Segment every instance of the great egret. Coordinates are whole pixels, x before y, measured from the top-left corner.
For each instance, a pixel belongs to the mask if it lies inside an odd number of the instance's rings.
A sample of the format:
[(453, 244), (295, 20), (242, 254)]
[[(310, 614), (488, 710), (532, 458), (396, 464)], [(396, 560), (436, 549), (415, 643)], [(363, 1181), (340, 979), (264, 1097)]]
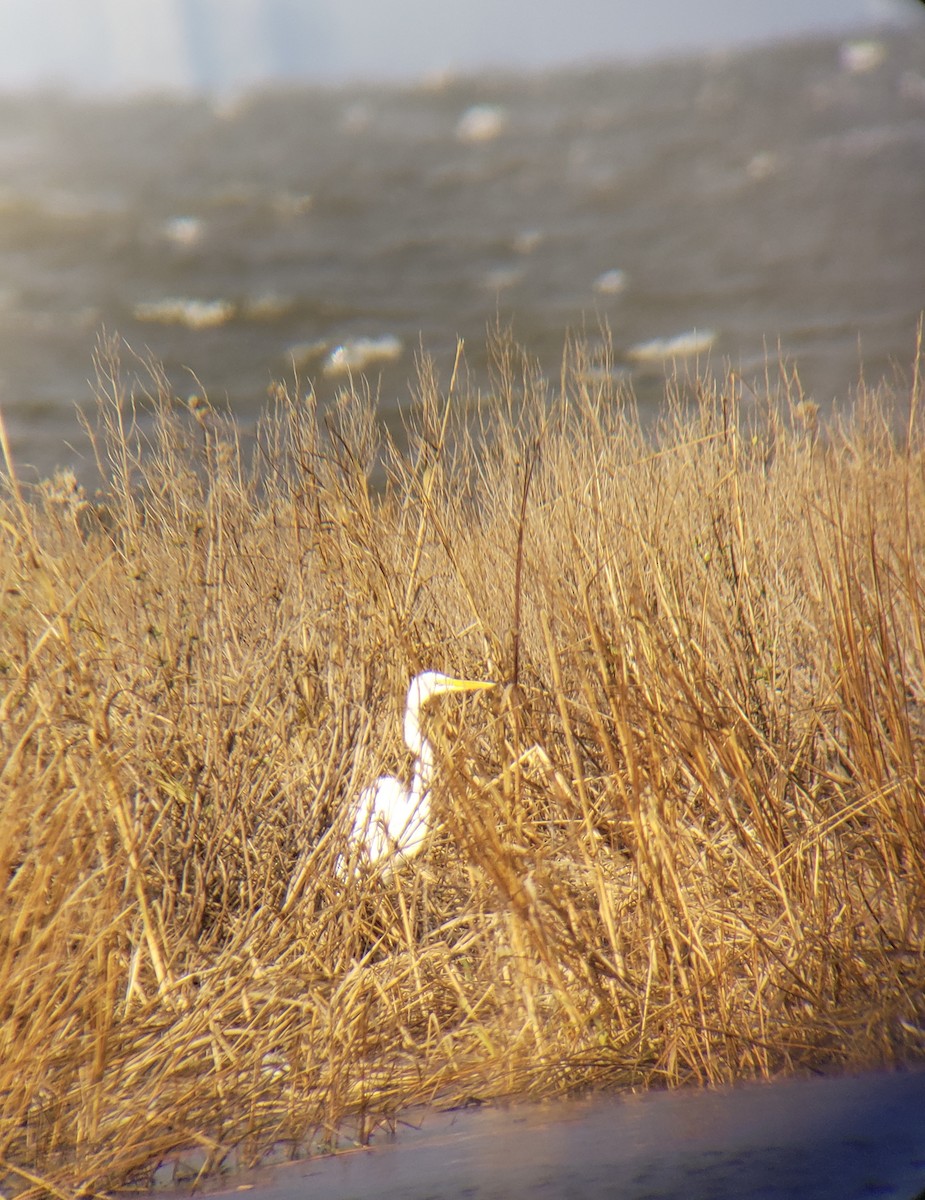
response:
[[(370, 864), (385, 858), (409, 859), (419, 853), (429, 832), (430, 794), (434, 771), (434, 755), (432, 746), (422, 733), (420, 721), (422, 708), (437, 696), (449, 693), (488, 689), (495, 685), (491, 682), (458, 679), (435, 671), (425, 671), (414, 677), (409, 686), (404, 717), (404, 741), (415, 756), (410, 786), (394, 776), (383, 776), (361, 792), (349, 841)], [(338, 872), (342, 874), (347, 863), (338, 859)]]

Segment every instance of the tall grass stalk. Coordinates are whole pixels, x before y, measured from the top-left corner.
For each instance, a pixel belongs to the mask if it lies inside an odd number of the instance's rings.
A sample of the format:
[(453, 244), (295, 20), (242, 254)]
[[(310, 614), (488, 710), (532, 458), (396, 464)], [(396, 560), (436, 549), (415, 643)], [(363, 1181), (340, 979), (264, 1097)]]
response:
[[(305, 1148), (367, 1134), (411, 1104), (619, 1087), (710, 1084), (808, 1069), (905, 1062), (925, 1050), (925, 442), (917, 375), (910, 394), (861, 392), (849, 415), (822, 425), (789, 376), (757, 398), (735, 380), (669, 384), (661, 423), (643, 429), (629, 396), (569, 355), (557, 394), (502, 340), (491, 394), (466, 394), (461, 367), (445, 391), (425, 362), (402, 448), (384, 435), (371, 399), (357, 386), (327, 412), (296, 389), (276, 388), (252, 449), (206, 400), (180, 403), (155, 367), (146, 386), (128, 382), (114, 343), (101, 346), (99, 408), (90, 432), (105, 488), (91, 502), (67, 475), (27, 490), (8, 463), (0, 503), (0, 1165), (4, 1190), (68, 1197), (148, 1180), (154, 1164), (185, 1146), (204, 1149), (204, 1169), (259, 1160), (272, 1145)], [(500, 682), (495, 692), (444, 704), (431, 725), (438, 750), (437, 827), (423, 857), (392, 875), (336, 875), (358, 792), (384, 770), (409, 770), (398, 718), (409, 675), (427, 666)]]

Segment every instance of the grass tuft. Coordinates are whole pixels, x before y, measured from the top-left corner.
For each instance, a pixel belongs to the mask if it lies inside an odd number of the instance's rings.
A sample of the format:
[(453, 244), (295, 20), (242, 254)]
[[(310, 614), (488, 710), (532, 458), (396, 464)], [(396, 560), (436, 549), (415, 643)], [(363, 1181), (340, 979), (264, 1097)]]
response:
[[(332, 408), (278, 386), (251, 447), (206, 398), (180, 402), (156, 366), (129, 386), (115, 341), (100, 346), (98, 414), (89, 432), (105, 487), (92, 502), (66, 474), (27, 490), (7, 463), (0, 508), (0, 1191), (71, 1197), (149, 1181), (157, 1162), (198, 1147), (202, 1172), (258, 1161), (283, 1144), (296, 1153), (362, 1139), (411, 1104), (619, 1087), (704, 1084), (818, 1068), (909, 1062), (925, 1050), (925, 442), (918, 374), (907, 394), (861, 391), (851, 413), (824, 423), (789, 373), (758, 398), (736, 381), (671, 382), (659, 426), (643, 428), (629, 395), (570, 352), (556, 395), (508, 341), (498, 341), (491, 394), (466, 394), (461, 361), (445, 391), (424, 362), (405, 444), (388, 439), (367, 394), (350, 387)], [(360, 790), (382, 772), (409, 770), (398, 719), (409, 676), (426, 666), (503, 683), (495, 692), (442, 704), (431, 725), (438, 751), (437, 828), (422, 858), (387, 878), (366, 871), (345, 882), (334, 871)]]

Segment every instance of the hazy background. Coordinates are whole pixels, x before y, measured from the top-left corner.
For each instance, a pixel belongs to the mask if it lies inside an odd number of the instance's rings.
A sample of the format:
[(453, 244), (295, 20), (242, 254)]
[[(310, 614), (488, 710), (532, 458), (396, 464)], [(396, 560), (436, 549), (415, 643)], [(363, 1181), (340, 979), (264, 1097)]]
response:
[(917, 0), (559, 0), (0, 0), (0, 404), (21, 478), (40, 478), (67, 464), (88, 480), (94, 468), (76, 414), (94, 406), (92, 350), (102, 329), (124, 338), (128, 373), (137, 356), (156, 359), (179, 398), (203, 391), (252, 430), (277, 379), (312, 388), (321, 404), (339, 403), (347, 371), (364, 371), (386, 425), (400, 433), (422, 346), (446, 379), (463, 338), (472, 387), (490, 388), (486, 334), (498, 321), (510, 327), (555, 387), (569, 335), (586, 341), (590, 377), (627, 380), (645, 419), (659, 413), (671, 364), (732, 365), (757, 395), (778, 377), (778, 358), (798, 366), (804, 392), (822, 405), (849, 403), (860, 371), (903, 396), (925, 293), (925, 6)]
[(846, 30), (899, 19), (920, 7), (914, 0), (780, 0), (770, 4), (747, 0), (536, 0), (75, 0), (0, 0), (0, 90), (66, 86), (93, 93), (133, 92), (155, 89), (231, 91), (270, 81), (341, 82), (414, 78), (440, 71), (465, 71), (488, 67), (531, 68), (710, 48), (717, 50), (769, 38), (796, 37), (810, 32)]

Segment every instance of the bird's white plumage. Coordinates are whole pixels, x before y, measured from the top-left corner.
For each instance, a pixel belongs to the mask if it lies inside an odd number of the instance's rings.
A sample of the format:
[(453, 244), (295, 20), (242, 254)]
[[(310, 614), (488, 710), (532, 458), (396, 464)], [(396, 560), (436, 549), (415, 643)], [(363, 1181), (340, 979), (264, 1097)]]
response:
[[(381, 860), (408, 859), (418, 854), (423, 846), (430, 827), (430, 790), (433, 782), (434, 762), (433, 748), (421, 731), (421, 710), (432, 698), (443, 694), (490, 688), (492, 683), (454, 678), (435, 671), (425, 671), (412, 679), (408, 692), (404, 717), (404, 741), (415, 757), (410, 785), (393, 776), (383, 776), (361, 793), (349, 839), (351, 847), (371, 864)], [(347, 864), (339, 860), (339, 869), (342, 873)], [(358, 856), (355, 852), (350, 859), (355, 862)]]

